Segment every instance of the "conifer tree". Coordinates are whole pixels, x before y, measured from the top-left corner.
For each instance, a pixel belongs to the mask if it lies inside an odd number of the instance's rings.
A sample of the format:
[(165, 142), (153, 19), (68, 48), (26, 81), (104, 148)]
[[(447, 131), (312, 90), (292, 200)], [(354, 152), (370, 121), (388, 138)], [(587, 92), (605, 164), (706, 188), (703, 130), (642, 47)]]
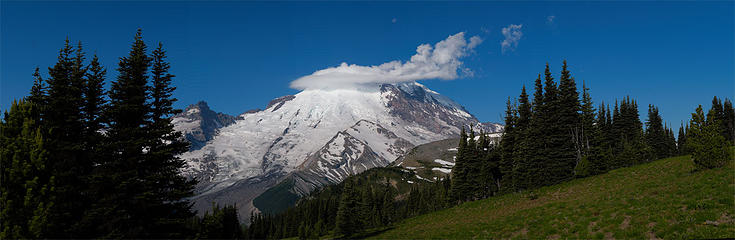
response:
[(720, 132), (719, 125), (720, 124), (716, 118), (709, 119), (705, 119), (705, 115), (700, 104), (693, 115), (690, 124), (690, 134), (687, 140), (688, 147), (691, 148), (693, 160), (698, 169), (705, 169), (721, 167), (726, 163), (730, 156), (728, 144)]
[(358, 215), (358, 202), (355, 190), (352, 182), (346, 182), (340, 197), (339, 206), (336, 217), (335, 231), (338, 234), (348, 237), (357, 232), (360, 226), (357, 225), (356, 218)]
[[(583, 151), (583, 155), (588, 155), (591, 147), (589, 142), (596, 137), (595, 135), (597, 132), (595, 128), (595, 112), (596, 110), (593, 105), (592, 99), (590, 95), (589, 89), (583, 81), (583, 88), (581, 110), (581, 141), (581, 148)], [(600, 126), (600, 124), (597, 125)]]
[[(185, 221), (193, 215), (190, 209), (191, 203), (185, 199), (193, 195), (194, 181), (179, 175), (179, 170), (185, 166), (185, 161), (177, 156), (188, 150), (188, 143), (184, 141), (181, 133), (174, 130), (174, 126), (171, 121), (171, 117), (181, 111), (172, 107), (173, 103), (177, 100), (173, 96), (173, 92), (176, 88), (170, 85), (174, 75), (169, 73), (169, 64), (166, 60), (166, 55), (160, 42), (158, 47), (152, 53), (152, 78), (150, 114), (152, 119), (148, 124), (148, 145), (150, 150), (146, 155), (144, 179), (149, 190), (155, 197), (148, 199), (149, 204), (153, 204), (152, 210), (157, 211), (153, 215), (152, 224), (158, 232), (167, 233), (176, 233), (185, 231)], [(160, 237), (183, 237), (174, 235), (161, 235)]]
[(84, 97), (83, 116), (86, 130), (85, 134), (89, 136), (94, 135), (103, 128), (102, 113), (106, 104), (104, 88), (103, 86), (106, 78), (106, 71), (100, 64), (98, 56), (94, 55), (87, 69), (89, 70), (86, 77), (84, 87)]
[(687, 132), (686, 134), (686, 129), (683, 123), (683, 121), (680, 126), (678, 135), (677, 144), (677, 153), (681, 155), (689, 154), (685, 151), (686, 140)]
[(150, 197), (159, 195), (150, 191), (150, 183), (146, 181), (152, 169), (143, 168), (149, 166), (147, 153), (151, 151), (149, 132), (146, 127), (151, 124), (150, 106), (147, 102), (150, 89), (148, 85), (148, 71), (151, 60), (146, 54), (146, 46), (142, 39), (142, 32), (138, 30), (128, 56), (120, 58), (118, 66), (118, 78), (112, 83), (109, 93), (110, 103), (106, 110), (105, 115), (109, 122), (108, 138), (106, 151), (112, 154), (98, 167), (95, 181), (101, 196), (95, 206), (95, 210), (90, 212), (90, 221), (100, 221), (96, 231), (104, 238), (121, 237), (125, 238), (146, 237), (152, 237), (153, 230), (150, 221), (155, 215), (156, 210), (151, 208), (158, 205), (150, 201)]
[(467, 135), (464, 126), (463, 126), (461, 131), (458, 145), (458, 149), (451, 177), (451, 186), (452, 200), (460, 202), (465, 201), (468, 195), (468, 185), (467, 181), (468, 171), (468, 165), (467, 161), (468, 149)]
[(515, 152), (515, 148), (519, 143), (516, 141), (518, 137), (516, 129), (516, 112), (509, 97), (506, 102), (505, 121), (504, 130), (500, 144), (501, 144), (502, 153), (501, 154), (502, 162), (499, 167), (503, 178), (501, 185), (503, 191), (509, 191), (513, 189), (513, 179), (512, 172), (516, 165), (514, 156)]
[(670, 152), (668, 144), (668, 134), (665, 130), (662, 121), (658, 108), (650, 104), (649, 103), (648, 118), (646, 122), (646, 130), (645, 137), (648, 145), (653, 149), (654, 157), (656, 159), (667, 157), (669, 156)]
[(33, 116), (35, 120), (36, 119), (40, 121), (41, 119), (40, 115), (42, 111), (41, 107), (45, 107), (47, 99), (46, 86), (42, 77), (40, 74), (38, 66), (36, 67), (34, 72), (32, 76), (33, 76), (34, 80), (31, 90), (28, 97), (27, 96), (27, 101), (35, 105), (36, 110), (37, 114)]
[(42, 107), (43, 125), (44, 131), (48, 132), (46, 145), (49, 151), (53, 153), (49, 155), (50, 169), (56, 180), (55, 198), (57, 202), (52, 209), (49, 218), (49, 232), (54, 234), (47, 236), (52, 238), (71, 237), (90, 237), (85, 235), (88, 231), (77, 225), (81, 220), (84, 212), (90, 202), (86, 181), (92, 169), (93, 165), (84, 152), (84, 125), (82, 108), (84, 103), (83, 97), (86, 68), (83, 63), (85, 59), (81, 44), (75, 49), (67, 39), (64, 46), (60, 51), (57, 62), (53, 67), (49, 68), (49, 77), (46, 81), (48, 95)]
[(554, 150), (558, 152), (557, 158), (552, 161), (557, 167), (555, 176), (556, 182), (565, 181), (572, 178), (575, 166), (581, 161), (583, 148), (583, 135), (581, 123), (579, 94), (577, 91), (575, 79), (571, 75), (567, 65), (564, 59), (558, 89), (558, 130), (557, 134), (559, 135), (557, 141), (552, 145), (556, 146)]
[(535, 81), (535, 89), (529, 128), (526, 133), (528, 137), (524, 143), (526, 151), (524, 151), (525, 156), (524, 161), (518, 163), (517, 169), (514, 171), (516, 179), (515, 183), (516, 189), (521, 190), (530, 189), (536, 186), (540, 186), (543, 179), (541, 172), (549, 158), (545, 151), (545, 147), (548, 140), (545, 130), (546, 124), (545, 105), (544, 101), (545, 97), (540, 74)]
[[(518, 116), (516, 123), (516, 138), (517, 140), (513, 147), (513, 151), (512, 160), (508, 161), (512, 163), (510, 171), (503, 173), (501, 177), (506, 178), (506, 175), (509, 179), (505, 182), (511, 183), (515, 183), (519, 180), (528, 180), (532, 157), (530, 153), (530, 140), (529, 135), (531, 124), (532, 107), (530, 102), (524, 85), (522, 88), (521, 93), (519, 97)], [(540, 83), (540, 74), (536, 81)]]
[(50, 154), (45, 145), (46, 141), (41, 127), (36, 117), (36, 105), (32, 102), (21, 100), (12, 102), (9, 113), (6, 111), (0, 125), (0, 183), (0, 239), (11, 239), (44, 238), (55, 235), (48, 227), (49, 215), (55, 204), (54, 197), (55, 179), (48, 167)]
[(724, 101), (723, 107), (724, 117), (725, 134), (724, 134), (726, 139), (731, 143), (729, 144), (735, 145), (735, 110), (732, 103), (729, 98), (728, 100), (727, 97)]

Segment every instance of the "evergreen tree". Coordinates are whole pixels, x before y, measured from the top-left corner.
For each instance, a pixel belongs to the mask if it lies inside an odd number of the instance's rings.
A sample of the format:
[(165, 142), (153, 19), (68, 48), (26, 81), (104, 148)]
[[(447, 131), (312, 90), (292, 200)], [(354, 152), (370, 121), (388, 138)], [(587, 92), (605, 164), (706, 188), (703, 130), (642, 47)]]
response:
[[(583, 155), (588, 155), (591, 149), (590, 142), (592, 139), (596, 138), (596, 134), (598, 133), (595, 128), (595, 112), (596, 110), (593, 105), (592, 99), (590, 95), (589, 89), (583, 81), (583, 88), (581, 110), (581, 142), (581, 147), (579, 148), (583, 150)], [(599, 126), (605, 123), (602, 123), (598, 124)]]
[[(153, 51), (152, 58), (152, 78), (150, 114), (152, 121), (148, 122), (147, 145), (151, 149), (147, 152), (143, 168), (145, 172), (142, 176), (148, 189), (148, 193), (152, 193), (154, 197), (147, 199), (152, 206), (153, 213), (149, 212), (153, 219), (151, 225), (160, 233), (176, 233), (185, 231), (185, 221), (193, 215), (190, 209), (191, 203), (186, 199), (193, 195), (194, 181), (179, 175), (179, 170), (185, 166), (185, 161), (177, 157), (188, 150), (188, 143), (184, 141), (181, 133), (174, 130), (174, 126), (171, 121), (171, 117), (182, 111), (173, 108), (173, 104), (176, 100), (173, 96), (173, 92), (176, 88), (170, 85), (174, 76), (168, 72), (170, 67), (166, 60), (166, 55), (160, 42), (158, 48)], [(182, 237), (175, 235), (161, 235), (157, 237)]]
[(46, 138), (48, 151), (54, 154), (49, 155), (50, 170), (55, 177), (56, 182), (55, 195), (56, 203), (52, 209), (49, 218), (49, 237), (55, 238), (70, 237), (88, 237), (87, 230), (78, 225), (91, 199), (87, 185), (86, 180), (92, 170), (93, 164), (84, 152), (84, 128), (83, 111), (84, 99), (83, 99), (86, 68), (83, 63), (85, 59), (81, 44), (75, 49), (67, 39), (63, 48), (60, 50), (57, 63), (49, 71), (49, 77), (47, 81), (47, 94), (45, 106), (41, 105), (44, 131), (48, 133)]
[(554, 176), (555, 182), (560, 182), (568, 180), (573, 177), (575, 166), (582, 160), (583, 142), (583, 138), (581, 122), (581, 117), (579, 112), (581, 108), (575, 80), (568, 70), (566, 61), (564, 59), (558, 89), (558, 114), (557, 125), (559, 132), (555, 133), (557, 136), (553, 145), (558, 153), (557, 158), (551, 161), (556, 168)]
[(541, 172), (549, 158), (545, 151), (548, 138), (545, 128), (546, 124), (545, 105), (544, 101), (545, 97), (540, 74), (535, 81), (535, 90), (529, 127), (525, 134), (528, 136), (521, 147), (523, 149), (527, 149), (524, 152), (525, 157), (523, 161), (519, 161), (514, 172), (515, 181), (515, 186), (517, 190), (531, 189), (542, 184), (543, 178)]
[(518, 134), (516, 130), (516, 112), (509, 97), (506, 102), (505, 121), (504, 130), (500, 144), (502, 150), (501, 156), (502, 162), (499, 167), (503, 178), (501, 182), (501, 188), (505, 191), (509, 191), (513, 189), (513, 185), (514, 178), (512, 174), (516, 164), (515, 155), (515, 148), (519, 143), (517, 142)]
[(110, 103), (106, 110), (105, 115), (109, 122), (107, 145), (105, 151), (111, 154), (98, 166), (94, 179), (95, 185), (99, 187), (100, 196), (95, 204), (94, 208), (88, 215), (91, 222), (99, 222), (96, 233), (105, 238), (120, 238), (151, 237), (155, 231), (150, 221), (157, 216), (159, 210), (151, 208), (159, 206), (156, 202), (151, 202), (151, 198), (159, 197), (156, 193), (152, 191), (151, 183), (147, 181), (155, 169), (148, 169), (151, 158), (146, 154), (151, 152), (151, 137), (146, 127), (151, 124), (150, 106), (147, 102), (149, 90), (147, 74), (151, 60), (146, 54), (146, 46), (142, 39), (142, 32), (138, 30), (128, 56), (120, 58), (118, 66), (118, 78), (112, 83), (109, 94)]
[(42, 129), (35, 117), (37, 112), (36, 105), (32, 102), (22, 100), (11, 103), (10, 111), (5, 113), (0, 126), (0, 181), (0, 232), (0, 239), (44, 238), (55, 234), (48, 229), (49, 214), (55, 203), (54, 198), (55, 180), (48, 168), (50, 153), (46, 147)]
[(646, 124), (645, 136), (647, 144), (653, 149), (654, 159), (664, 158), (670, 156), (670, 152), (668, 144), (668, 134), (665, 130), (662, 121), (658, 108), (654, 106), (649, 104), (648, 117)]
[(85, 123), (86, 135), (89, 136), (96, 136), (97, 138), (94, 142), (98, 142), (99, 138), (98, 133), (103, 127), (102, 113), (106, 104), (106, 100), (104, 98), (105, 94), (103, 85), (106, 78), (106, 71), (99, 62), (98, 56), (94, 55), (88, 67), (89, 72), (87, 74), (83, 90), (84, 94), (83, 118)]
[(682, 122), (679, 129), (679, 130), (677, 142), (677, 152), (678, 154), (683, 155), (688, 154), (685, 150), (686, 140), (687, 132), (686, 134), (686, 129), (683, 124)]
[(40, 108), (46, 106), (47, 97), (46, 86), (43, 79), (40, 74), (38, 66), (36, 67), (33, 75), (34, 81), (29, 95), (27, 101), (36, 106), (36, 115), (32, 116), (34, 120), (35, 119), (41, 120), (40, 114), (43, 110)]
[(729, 148), (727, 142), (721, 134), (719, 126), (721, 125), (716, 118), (706, 119), (703, 111), (701, 105), (699, 105), (692, 117), (690, 124), (690, 134), (687, 141), (688, 147), (691, 148), (693, 160), (698, 169), (706, 169), (724, 166), (730, 158)]
[(452, 172), (451, 179), (451, 185), (452, 200), (460, 202), (465, 201), (468, 196), (469, 191), (468, 180), (468, 169), (469, 167), (467, 158), (468, 152), (468, 146), (467, 135), (464, 126), (463, 126), (461, 131), (458, 145), (458, 149), (455, 160), (455, 165)]
[(724, 114), (724, 118), (725, 134), (724, 134), (726, 139), (731, 143), (729, 144), (735, 145), (735, 110), (732, 103), (727, 97), (724, 101), (723, 110)]
[(356, 193), (352, 182), (346, 182), (340, 198), (338, 212), (337, 210), (335, 229), (336, 233), (344, 236), (348, 237), (357, 232), (358, 232), (360, 227), (358, 223), (356, 218), (359, 217), (358, 212), (358, 201)]

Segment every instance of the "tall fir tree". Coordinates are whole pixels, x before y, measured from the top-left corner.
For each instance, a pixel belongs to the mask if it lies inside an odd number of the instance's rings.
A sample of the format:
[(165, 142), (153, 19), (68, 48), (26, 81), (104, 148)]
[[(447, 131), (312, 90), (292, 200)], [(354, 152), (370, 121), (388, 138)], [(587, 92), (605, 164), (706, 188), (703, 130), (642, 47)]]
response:
[(78, 225), (91, 199), (86, 180), (92, 170), (93, 164), (84, 152), (84, 130), (83, 109), (84, 101), (83, 97), (86, 68), (83, 63), (85, 58), (80, 42), (75, 50), (67, 38), (64, 46), (60, 51), (56, 64), (49, 69), (49, 76), (46, 80), (47, 84), (47, 94), (45, 106), (41, 105), (44, 131), (48, 132), (46, 145), (51, 153), (49, 157), (50, 169), (56, 180), (55, 198), (57, 202), (51, 210), (49, 218), (51, 237), (56, 238), (89, 237), (86, 230)]
[(468, 184), (467, 179), (469, 166), (467, 162), (468, 149), (467, 134), (465, 129), (463, 125), (460, 135), (458, 146), (458, 150), (456, 155), (455, 162), (451, 176), (451, 191), (452, 199), (456, 202), (461, 202), (466, 200), (468, 196)]
[(687, 154), (684, 147), (686, 144), (686, 135), (687, 137), (686, 129), (683, 123), (683, 121), (680, 126), (677, 141), (677, 152), (679, 155), (683, 155)]
[(730, 143), (731, 145), (735, 145), (735, 107), (734, 109), (731, 100), (726, 98), (724, 101), (723, 108), (724, 115), (725, 137)]
[(568, 69), (566, 60), (564, 60), (560, 77), (558, 89), (558, 121), (557, 125), (559, 132), (555, 133), (559, 135), (555, 141), (559, 141), (553, 144), (558, 152), (557, 158), (553, 160), (555, 166), (554, 182), (560, 182), (568, 180), (573, 177), (575, 166), (582, 160), (583, 146), (583, 133), (581, 123), (581, 117), (579, 112), (581, 109), (579, 95), (576, 86), (575, 80)]
[(193, 196), (194, 180), (189, 180), (179, 174), (180, 169), (186, 165), (185, 161), (177, 156), (188, 150), (188, 143), (184, 141), (181, 132), (175, 131), (170, 117), (182, 111), (173, 108), (173, 103), (178, 100), (173, 97), (173, 92), (176, 88), (172, 86), (173, 75), (169, 73), (170, 65), (166, 60), (166, 53), (161, 43), (152, 53), (151, 94), (150, 115), (152, 119), (148, 124), (148, 145), (150, 149), (147, 153), (144, 165), (145, 173), (143, 174), (148, 190), (154, 197), (148, 199), (152, 212), (147, 213), (152, 216), (151, 224), (156, 234), (162, 233), (154, 237), (177, 238), (186, 236), (178, 233), (186, 233), (186, 221), (193, 216), (191, 209), (191, 203), (186, 199)]
[(649, 104), (648, 114), (648, 118), (646, 124), (645, 137), (648, 145), (653, 149), (654, 157), (655, 159), (667, 157), (671, 154), (668, 145), (668, 134), (664, 128), (661, 116), (660, 117), (658, 108), (654, 106)]
[(535, 89), (529, 128), (526, 132), (528, 137), (524, 143), (527, 151), (523, 151), (526, 156), (524, 162), (518, 162), (518, 171), (515, 172), (518, 179), (515, 183), (518, 190), (530, 189), (541, 184), (543, 177), (541, 172), (549, 158), (545, 152), (548, 139), (545, 129), (546, 125), (545, 104), (544, 100), (545, 98), (543, 86), (540, 73), (534, 83)]
[(146, 174), (152, 173), (150, 169), (143, 168), (150, 166), (148, 154), (151, 150), (149, 133), (146, 127), (151, 124), (150, 106), (147, 101), (150, 88), (148, 84), (148, 71), (151, 60), (146, 54), (146, 46), (142, 39), (142, 32), (138, 30), (128, 56), (120, 58), (118, 66), (118, 78), (112, 83), (109, 93), (110, 103), (106, 110), (105, 115), (109, 123), (108, 137), (105, 151), (112, 153), (105, 161), (101, 163), (95, 176), (96, 185), (100, 188), (100, 195), (94, 209), (90, 214), (91, 221), (102, 221), (97, 226), (96, 233), (105, 238), (124, 238), (151, 237), (153, 230), (149, 220), (153, 218), (154, 210), (149, 198), (153, 195)]
[(501, 185), (502, 190), (507, 192), (512, 190), (514, 185), (513, 180), (514, 179), (512, 174), (516, 164), (515, 154), (515, 148), (519, 143), (516, 141), (518, 137), (518, 133), (516, 130), (516, 112), (509, 97), (506, 102), (505, 120), (505, 124), (501, 142), (501, 155), (502, 161), (499, 167), (503, 178)]
[[(581, 148), (584, 155), (588, 155), (591, 149), (590, 142), (591, 140), (596, 138), (595, 135), (599, 133), (595, 128), (595, 110), (594, 105), (592, 99), (590, 95), (590, 89), (587, 87), (585, 82), (583, 82), (582, 100), (580, 117), (581, 119), (581, 138), (580, 136)], [(599, 126), (601, 124), (596, 124)]]

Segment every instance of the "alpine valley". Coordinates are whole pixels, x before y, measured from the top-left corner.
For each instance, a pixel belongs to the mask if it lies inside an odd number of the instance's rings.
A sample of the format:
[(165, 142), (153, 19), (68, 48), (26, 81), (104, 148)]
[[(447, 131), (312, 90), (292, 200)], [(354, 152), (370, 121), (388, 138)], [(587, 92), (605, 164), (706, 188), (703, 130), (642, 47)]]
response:
[(346, 178), (372, 168), (388, 166), (418, 145), (458, 137), (462, 126), (470, 126), (488, 133), (503, 132), (503, 126), (495, 123), (482, 123), (456, 102), (416, 82), (362, 86), (349, 89), (306, 89), (294, 95), (283, 96), (272, 100), (264, 110), (250, 110), (238, 116), (232, 116), (212, 111), (204, 101), (191, 105), (173, 118), (176, 130), (183, 132), (186, 138), (192, 144), (190, 150), (180, 156), (188, 162), (183, 172), (187, 177), (199, 179), (194, 200), (194, 209), (201, 214), (210, 209), (213, 203), (221, 205), (237, 204), (240, 218), (246, 221), (252, 211), (258, 212), (262, 210), (252, 201), (270, 188), (279, 185), (280, 198), (295, 200), (322, 186), (339, 183)]

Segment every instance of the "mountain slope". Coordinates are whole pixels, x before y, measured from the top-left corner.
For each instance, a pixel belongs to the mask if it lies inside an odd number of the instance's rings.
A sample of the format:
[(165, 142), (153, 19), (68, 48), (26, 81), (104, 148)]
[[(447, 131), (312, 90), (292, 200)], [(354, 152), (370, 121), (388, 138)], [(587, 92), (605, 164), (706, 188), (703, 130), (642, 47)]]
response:
[(473, 202), (406, 220), (392, 229), (374, 237), (378, 239), (431, 238), (528, 238), (532, 239), (549, 238), (573, 238), (578, 239), (601, 238), (630, 238), (634, 239), (651, 238), (677, 239), (700, 238), (730, 238), (735, 236), (735, 169), (732, 161), (724, 168), (693, 172), (694, 166), (689, 155), (659, 160), (646, 164), (614, 170), (609, 173), (542, 188), (529, 193), (515, 193)]
[[(471, 125), (489, 132), (502, 131), (502, 126), (495, 124), (482, 124), (458, 104), (417, 83), (406, 83), (393, 85), (368, 86), (356, 89), (317, 89), (305, 90), (297, 94), (274, 99), (265, 110), (243, 113), (233, 125), (219, 129), (218, 133), (202, 147), (181, 155), (189, 163), (183, 174), (199, 179), (195, 208), (201, 210), (209, 208), (213, 199), (222, 204), (231, 204), (231, 198), (246, 203), (276, 183), (292, 173), (300, 174), (293, 192), (301, 195), (325, 184), (337, 183), (346, 177), (373, 167), (385, 166), (416, 145), (457, 136), (462, 125)], [(245, 192), (240, 188), (248, 188), (246, 196), (236, 196), (226, 192)], [(248, 215), (253, 208), (241, 207), (241, 215)], [(259, 183), (258, 187), (245, 187), (249, 183)], [(261, 184), (263, 179), (269, 179), (267, 184)], [(231, 196), (226, 198), (216, 197), (225, 195)]]
[(201, 148), (216, 135), (218, 129), (234, 124), (239, 118), (222, 113), (213, 112), (205, 101), (200, 101), (200, 102), (190, 105), (181, 113), (176, 115), (172, 118), (172, 122), (176, 131), (182, 132), (185, 136), (186, 140), (190, 142), (190, 150), (196, 150)]

